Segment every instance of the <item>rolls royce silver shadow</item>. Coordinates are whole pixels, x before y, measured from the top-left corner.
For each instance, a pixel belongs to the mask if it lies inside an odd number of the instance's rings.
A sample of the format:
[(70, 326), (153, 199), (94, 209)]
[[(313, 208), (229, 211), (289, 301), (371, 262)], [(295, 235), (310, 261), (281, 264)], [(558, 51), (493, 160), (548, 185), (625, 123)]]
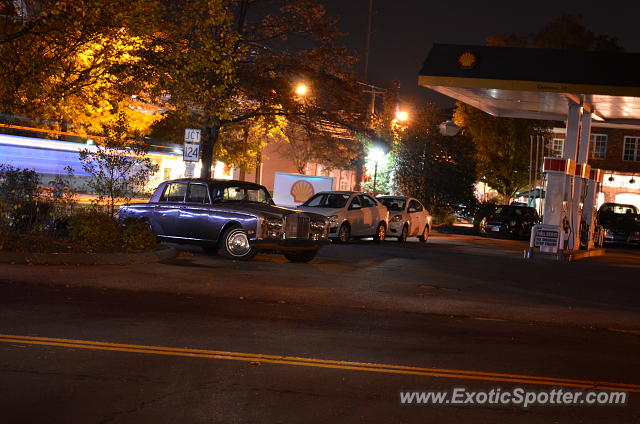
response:
[(196, 179), (180, 179), (161, 183), (147, 203), (135, 203), (122, 206), (118, 215), (123, 218), (132, 216), (145, 219), (159, 239), (180, 243), (199, 244), (217, 249), (223, 255), (234, 259), (249, 260), (259, 251), (275, 251), (283, 253), (286, 258), (293, 262), (308, 262), (314, 258), (319, 248), (328, 243), (328, 221), (324, 216), (276, 206), (266, 188), (262, 185), (239, 181)]

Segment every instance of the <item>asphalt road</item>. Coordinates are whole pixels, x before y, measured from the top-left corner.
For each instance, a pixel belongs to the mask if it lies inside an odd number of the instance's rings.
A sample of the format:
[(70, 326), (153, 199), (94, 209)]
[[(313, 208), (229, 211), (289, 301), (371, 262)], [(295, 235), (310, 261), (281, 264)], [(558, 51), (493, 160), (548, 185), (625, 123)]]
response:
[[(632, 423), (640, 421), (640, 336), (636, 334), (570, 325), (554, 325), (513, 320), (499, 321), (479, 317), (412, 312), (393, 308), (364, 308), (326, 302), (277, 300), (283, 296), (257, 298), (169, 292), (129, 291), (100, 287), (47, 286), (16, 280), (21, 273), (4, 268), (0, 278), (0, 395), (2, 422), (93, 423), (199, 422), (206, 423), (401, 423), (405, 422), (472, 423), (516, 422), (521, 423)], [(456, 386), (476, 390), (493, 388), (539, 390), (562, 387), (568, 390), (594, 386), (598, 385), (632, 389), (626, 406), (540, 406), (400, 405), (401, 390), (449, 390)], [(222, 275), (227, 283), (243, 284), (254, 268), (273, 272), (273, 284), (282, 285), (287, 271), (297, 280), (302, 266), (283, 263), (268, 256), (248, 265), (224, 267), (223, 259), (201, 257), (198, 253), (175, 263), (157, 265), (158, 275), (145, 268), (138, 272), (159, 280), (160, 273), (177, 280), (171, 269), (196, 279), (203, 268)], [(355, 268), (376, 265), (375, 252), (383, 252), (396, 246), (368, 248), (358, 244), (326, 251), (312, 270), (336, 276), (339, 271), (362, 278)], [(408, 266), (417, 251), (409, 246), (395, 255), (406, 259), (385, 262), (386, 272), (398, 275), (397, 280), (415, 278), (416, 268)], [(442, 279), (461, 257), (451, 254), (453, 264), (446, 264), (447, 246), (431, 258), (443, 268), (427, 262)], [(120, 279), (125, 278), (113, 268), (87, 267), (68, 271), (69, 281), (93, 271), (96, 279), (110, 271)], [(483, 261), (497, 262), (507, 260), (509, 249), (505, 248), (501, 259), (494, 255), (467, 262), (460, 273), (477, 273)], [(585, 273), (602, 272), (604, 264), (584, 264)], [(632, 304), (610, 296), (622, 308)], [(47, 274), (56, 274), (60, 268), (52, 267)], [(490, 272), (487, 280), (498, 276)]]

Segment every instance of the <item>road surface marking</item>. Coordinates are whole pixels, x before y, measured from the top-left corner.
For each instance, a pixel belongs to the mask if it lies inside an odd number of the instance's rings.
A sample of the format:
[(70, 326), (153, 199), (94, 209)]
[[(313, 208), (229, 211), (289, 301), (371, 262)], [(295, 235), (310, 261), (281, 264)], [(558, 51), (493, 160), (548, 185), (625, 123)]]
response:
[(131, 353), (232, 360), (248, 362), (257, 362), (301, 366), (398, 374), (427, 376), (486, 381), (493, 381), (582, 388), (588, 389), (621, 390), (632, 392), (640, 392), (640, 385), (611, 382), (534, 376), (514, 374), (483, 372), (477, 371), (418, 367), (395, 365), (318, 359), (314, 358), (248, 353), (169, 347), (127, 344), (80, 340), (0, 334), (0, 342), (73, 348), (108, 351), (131, 352)]

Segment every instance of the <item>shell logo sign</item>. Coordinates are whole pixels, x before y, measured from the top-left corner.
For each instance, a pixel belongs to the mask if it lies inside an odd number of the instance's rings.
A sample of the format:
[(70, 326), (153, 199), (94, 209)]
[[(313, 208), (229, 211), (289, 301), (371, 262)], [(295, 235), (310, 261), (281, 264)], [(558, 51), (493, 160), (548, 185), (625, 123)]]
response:
[(300, 203), (304, 202), (312, 196), (315, 192), (313, 185), (307, 181), (303, 180), (299, 180), (294, 183), (291, 187), (290, 193), (296, 203)]
[(458, 63), (461, 68), (465, 69), (469, 69), (474, 68), (478, 61), (478, 59), (475, 53), (470, 51), (466, 51), (459, 55), (458, 59)]
[(312, 176), (301, 174), (293, 174), (276, 172), (274, 178), (273, 200), (279, 206), (295, 208), (306, 201), (315, 194), (324, 191), (329, 191), (333, 189), (333, 178), (325, 176)]

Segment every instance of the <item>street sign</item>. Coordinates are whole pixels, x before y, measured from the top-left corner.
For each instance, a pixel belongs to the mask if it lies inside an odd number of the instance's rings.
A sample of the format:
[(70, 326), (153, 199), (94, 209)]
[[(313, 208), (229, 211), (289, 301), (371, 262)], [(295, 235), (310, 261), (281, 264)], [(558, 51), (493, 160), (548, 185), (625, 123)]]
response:
[(183, 162), (198, 162), (200, 159), (200, 144), (186, 143), (183, 146)]
[(562, 230), (559, 226), (539, 224), (534, 226), (533, 230), (534, 234), (534, 247), (539, 247), (542, 252), (553, 253), (557, 253), (561, 246), (561, 236)]
[(196, 129), (187, 128), (185, 131), (184, 140), (185, 144), (187, 143), (198, 144), (200, 143), (201, 135), (201, 131), (200, 129)]

